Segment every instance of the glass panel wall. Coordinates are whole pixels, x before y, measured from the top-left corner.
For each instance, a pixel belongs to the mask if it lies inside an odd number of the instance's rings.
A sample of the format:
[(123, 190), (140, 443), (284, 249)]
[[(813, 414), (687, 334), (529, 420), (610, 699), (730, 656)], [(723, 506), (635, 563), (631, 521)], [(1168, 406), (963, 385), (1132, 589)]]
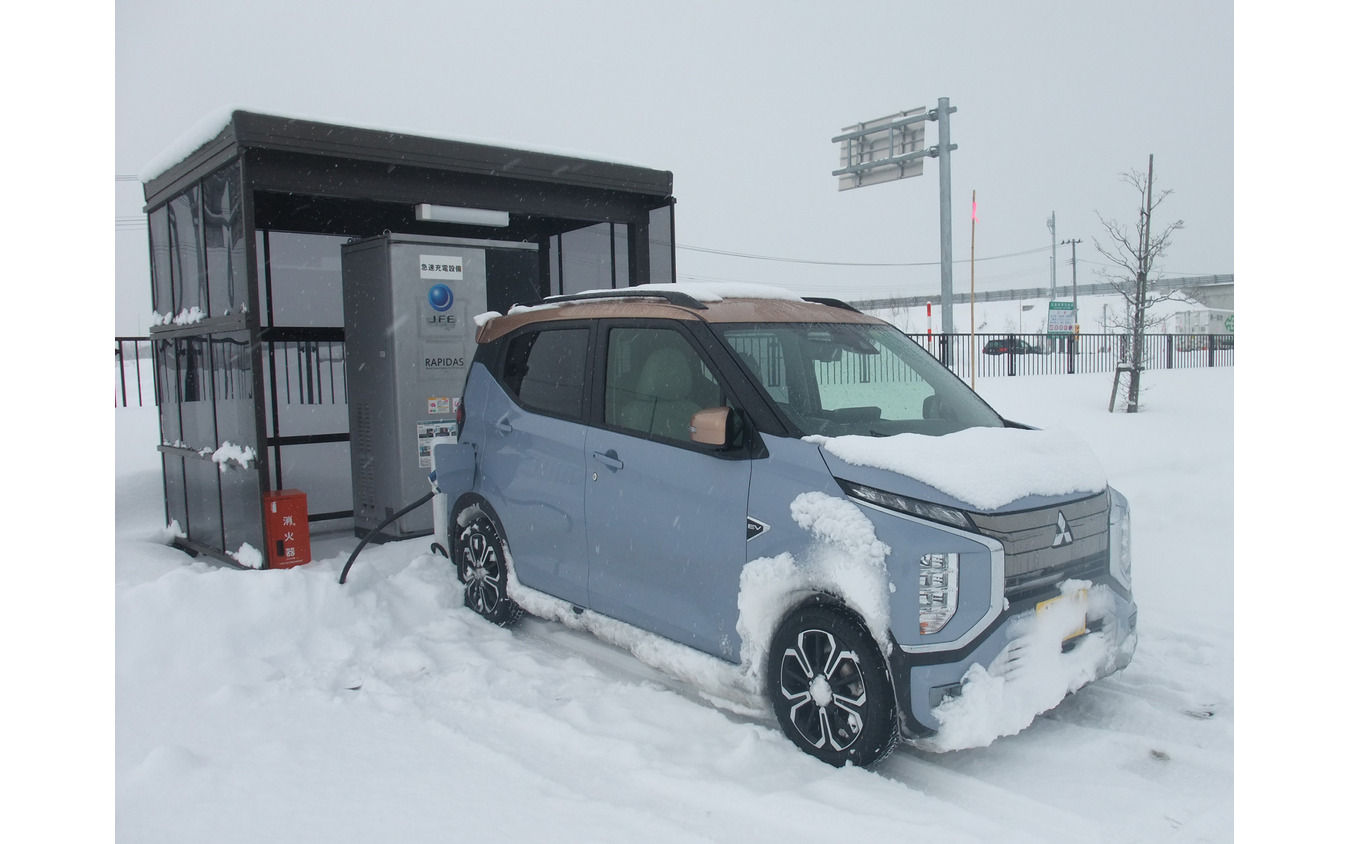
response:
[(340, 327), (344, 325), (343, 316), (341, 247), (349, 239), (345, 236), (305, 234), (288, 232), (270, 231), (259, 234), (264, 240), (265, 257), (260, 251), (260, 259), (265, 261), (266, 275), (258, 275), (263, 287), (260, 298), (266, 311), (262, 325), (297, 327)]
[(342, 341), (325, 340), (321, 341), (270, 341), (266, 345), (271, 351), (270, 360), (265, 360), (264, 377), (266, 430), (269, 437), (286, 436), (290, 437), (342, 433), (348, 430), (349, 420), (347, 407), (345, 345)]
[(627, 287), (632, 285), (632, 280), (629, 273), (629, 228), (627, 224), (615, 223), (613, 227), (612, 250), (614, 261), (614, 267), (615, 287)]
[(203, 180), (203, 224), (210, 309), (211, 315), (222, 316), (247, 311), (248, 303), (247, 271), (242, 202), (240, 167), (237, 162)]
[(170, 242), (170, 265), (173, 294), (173, 315), (177, 316), (196, 308), (209, 317), (209, 299), (206, 288), (205, 258), (202, 240), (200, 197), (200, 187), (194, 186), (173, 199), (167, 206)]
[(258, 515), (262, 512), (261, 490), (259, 472), (255, 461), (248, 469), (235, 464), (229, 465), (226, 471), (219, 474), (221, 509), (223, 515), (225, 548), (231, 550), (239, 549), (245, 544), (260, 551), (265, 551), (265, 541), (262, 523)]
[(260, 317), (262, 325), (270, 328), (263, 345), (264, 413), (272, 489), (300, 489), (306, 493), (309, 514), (323, 516), (325, 521), (348, 518), (352, 510), (349, 427), (342, 283), (342, 247), (350, 239), (344, 235), (324, 235), (269, 230), (258, 232)]
[(167, 205), (153, 210), (148, 216), (151, 250), (151, 275), (154, 309), (157, 314), (170, 316), (174, 315), (170, 263), (169, 212)]
[(189, 540), (206, 547), (225, 551), (222, 528), (220, 502), (220, 470), (213, 461), (201, 459), (183, 458), (184, 468), (185, 490), (189, 517), (185, 529)]
[(178, 359), (175, 340), (170, 339), (159, 339), (151, 342), (157, 371), (156, 384), (157, 395), (156, 405), (160, 410), (160, 442), (164, 444), (179, 444), (182, 440), (182, 429), (179, 411), (179, 394)]
[(207, 448), (213, 451), (220, 445), (216, 437), (212, 363), (209, 335), (174, 339), (177, 364), (179, 412), (182, 428), (181, 438), (185, 445), (197, 450)]
[(561, 265), (559, 251), (561, 237), (553, 236), (547, 240), (548, 262), (548, 277), (543, 284), (545, 296), (557, 295), (561, 293)]
[(185, 472), (184, 468), (185, 458), (174, 454), (165, 453), (163, 457), (167, 524), (171, 526), (176, 525), (179, 531), (185, 532), (189, 521), (186, 495)]
[(212, 336), (211, 343), (213, 388), (217, 434), (221, 443), (227, 442), (244, 447), (258, 448), (254, 395), (253, 364), (248, 331), (239, 331)]
[(248, 311), (248, 273), (240, 164), (233, 162), (150, 212), (151, 279), (156, 312), (166, 317), (190, 317), (152, 329), (159, 406), (167, 516), (194, 545), (224, 555), (236, 553), (243, 544), (263, 549), (261, 491), (256, 461), (245, 467), (233, 461), (223, 468), (211, 458), (226, 443), (258, 452), (253, 361), (248, 330), (240, 330), (236, 319), (226, 329), (223, 318)]
[(562, 292), (567, 294), (599, 289), (610, 289), (614, 288), (611, 227), (610, 223), (601, 223), (585, 228), (566, 232), (561, 235), (560, 251), (562, 282)]
[(273, 472), (272, 485), (274, 489), (299, 489), (305, 492), (308, 512), (312, 515), (323, 515), (335, 518), (333, 514), (342, 514), (342, 518), (348, 518), (353, 508), (350, 442), (315, 442), (284, 445), (273, 451), (281, 457), (271, 462)]
[(550, 256), (553, 286), (560, 293), (576, 293), (600, 289), (612, 289), (631, 286), (628, 256), (629, 228), (627, 224), (607, 222), (563, 233), (550, 239)]
[(649, 215), (649, 236), (650, 256), (649, 281), (653, 284), (667, 284), (675, 282), (675, 249), (673, 227), (673, 205), (652, 210)]

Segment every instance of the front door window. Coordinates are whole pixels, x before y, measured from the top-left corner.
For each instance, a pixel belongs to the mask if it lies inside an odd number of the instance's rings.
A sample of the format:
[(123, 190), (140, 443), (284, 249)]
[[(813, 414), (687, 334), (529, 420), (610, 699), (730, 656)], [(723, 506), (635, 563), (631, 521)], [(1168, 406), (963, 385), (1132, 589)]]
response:
[(690, 442), (690, 420), (700, 410), (726, 405), (725, 393), (716, 377), (698, 356), (690, 343), (677, 330), (653, 328), (616, 328), (610, 331), (606, 372), (605, 423), (645, 438)]

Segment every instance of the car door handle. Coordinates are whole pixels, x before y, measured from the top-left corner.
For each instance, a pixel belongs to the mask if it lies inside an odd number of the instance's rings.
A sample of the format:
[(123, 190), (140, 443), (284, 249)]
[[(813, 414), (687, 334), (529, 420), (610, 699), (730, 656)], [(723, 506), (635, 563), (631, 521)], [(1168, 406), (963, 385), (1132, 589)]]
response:
[(495, 423), (494, 427), (500, 434), (504, 435), (512, 433), (514, 429), (510, 423), (508, 417), (503, 416)]
[(592, 452), (592, 457), (604, 465), (614, 470), (620, 470), (624, 466), (623, 461), (619, 459), (616, 452), (612, 449), (606, 453), (596, 452)]

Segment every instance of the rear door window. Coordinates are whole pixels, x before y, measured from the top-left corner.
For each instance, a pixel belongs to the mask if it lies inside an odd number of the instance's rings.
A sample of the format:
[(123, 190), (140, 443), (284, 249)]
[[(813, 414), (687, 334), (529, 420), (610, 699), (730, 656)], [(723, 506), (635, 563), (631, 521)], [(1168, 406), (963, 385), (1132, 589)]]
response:
[(526, 332), (511, 339), (508, 343), (501, 380), (508, 391), (524, 408), (576, 421), (582, 420), (589, 333), (586, 327), (573, 328), (549, 328)]

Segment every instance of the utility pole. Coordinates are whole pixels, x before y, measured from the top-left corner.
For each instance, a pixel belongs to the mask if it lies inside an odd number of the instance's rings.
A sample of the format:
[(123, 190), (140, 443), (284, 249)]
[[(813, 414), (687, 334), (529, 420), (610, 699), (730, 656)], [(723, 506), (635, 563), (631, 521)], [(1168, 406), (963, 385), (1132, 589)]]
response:
[(1072, 375), (1075, 371), (1076, 358), (1078, 351), (1078, 337), (1080, 330), (1077, 296), (1076, 273), (1076, 246), (1082, 239), (1069, 239), (1061, 242), (1061, 244), (1068, 243), (1071, 247), (1072, 289), (1072, 310), (1073, 332), (1069, 338), (1068, 372)]
[(1057, 262), (1056, 251), (1056, 224), (1055, 213), (1053, 210), (1051, 216), (1047, 219), (1046, 224), (1051, 234), (1052, 242), (1052, 267), (1051, 290), (1051, 300), (1053, 301), (1056, 297), (1056, 266)]
[(1072, 296), (1074, 320), (1075, 325), (1079, 324), (1076, 281), (1076, 245), (1082, 242), (1081, 239), (1068, 239), (1060, 242), (1062, 244), (1067, 244), (1071, 246), (1072, 289)]
[(953, 294), (950, 151), (956, 147), (950, 143), (949, 115), (956, 110), (949, 106), (949, 98), (939, 97), (935, 116), (938, 127), (937, 155), (939, 164), (940, 224), (940, 295), (942, 306), (942, 323), (944, 335), (954, 333), (952, 310)]
[(970, 298), (971, 312), (970, 357), (971, 387), (974, 388), (976, 363), (975, 350), (975, 227), (977, 222), (976, 213), (976, 192), (972, 189), (971, 241), (971, 294)]

